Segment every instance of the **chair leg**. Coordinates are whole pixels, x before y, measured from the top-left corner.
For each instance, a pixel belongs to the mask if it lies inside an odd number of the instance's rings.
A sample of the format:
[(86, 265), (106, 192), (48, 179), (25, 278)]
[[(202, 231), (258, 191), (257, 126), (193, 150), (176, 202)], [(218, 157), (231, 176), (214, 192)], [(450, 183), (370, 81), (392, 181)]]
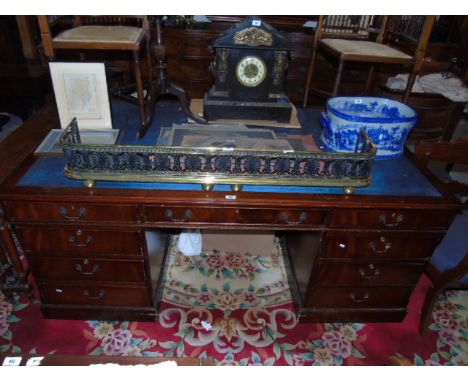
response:
[(438, 298), (445, 288), (443, 286), (437, 287), (434, 285), (428, 293), (425, 298), (422, 309), (421, 313), (420, 322), (420, 334), (423, 336), (427, 334), (429, 323), (432, 316), (433, 309), (436, 302)]
[(144, 91), (142, 77), (140, 63), (139, 51), (133, 51), (134, 67), (134, 71), (136, 84), (138, 101), (140, 114), (141, 124), (142, 127), (145, 127), (148, 122), (146, 116)]
[(146, 53), (147, 66), (148, 74), (148, 86), (149, 88), (152, 87), (153, 83), (152, 62), (151, 55), (150, 39), (149, 35), (146, 39), (145, 45)]
[(404, 94), (402, 102), (405, 103), (407, 103), (411, 94), (411, 91), (413, 86), (416, 79), (416, 74), (417, 74), (415, 69), (413, 69), (409, 76), (406, 88)]
[(153, 82), (153, 70), (151, 54), (150, 37), (150, 33), (148, 30), (148, 35), (145, 43), (147, 67), (148, 74), (147, 89), (147, 94), (145, 98), (146, 121), (147, 125), (151, 124), (154, 116), (155, 108), (156, 97), (155, 90), (155, 86)]
[(432, 313), (433, 308), (440, 294), (452, 283), (458, 280), (467, 274), (468, 268), (468, 254), (465, 254), (464, 258), (453, 268), (444, 272), (434, 281), (432, 289), (427, 294), (423, 304), (420, 321), (420, 333), (424, 336), (427, 332), (428, 326)]
[(312, 54), (312, 57), (309, 65), (307, 78), (305, 88), (305, 90), (303, 102), (303, 107), (307, 107), (308, 98), (310, 86), (312, 81), (313, 73), (317, 52), (317, 48), (314, 46)]
[(344, 60), (340, 59), (337, 73), (333, 89), (332, 94), (331, 96), (334, 97), (337, 95), (342, 77), (344, 66)]
[(365, 92), (365, 94), (369, 94), (373, 84), (375, 75), (375, 66), (373, 63), (370, 67), (366, 83)]

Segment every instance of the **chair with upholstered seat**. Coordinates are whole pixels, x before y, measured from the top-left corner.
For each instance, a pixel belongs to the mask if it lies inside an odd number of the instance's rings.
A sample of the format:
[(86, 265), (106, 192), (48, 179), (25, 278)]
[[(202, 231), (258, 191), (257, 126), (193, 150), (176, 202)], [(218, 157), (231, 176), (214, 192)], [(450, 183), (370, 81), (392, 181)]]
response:
[[(434, 16), (320, 16), (317, 25), (314, 37), (314, 44), (306, 82), (303, 104), (306, 108), (310, 90), (319, 96), (332, 97), (338, 95), (339, 88), (341, 83), (345, 62), (354, 62), (369, 63), (370, 67), (364, 91), (368, 93), (372, 87), (376, 64), (395, 64), (412, 66), (404, 95), (403, 102), (407, 102), (417, 74), (420, 70), (431, 30), (435, 20)], [(311, 87), (314, 71), (316, 67), (318, 53), (321, 49), (338, 59), (338, 68), (333, 87), (331, 92)], [(395, 42), (409, 42), (417, 47), (410, 55), (394, 45)]]
[[(151, 123), (154, 110), (154, 100), (152, 88), (152, 70), (150, 46), (150, 31), (147, 16), (105, 16), (97, 17), (87, 16), (81, 17), (76, 15), (73, 19), (73, 27), (62, 31), (54, 36), (51, 32), (50, 22), (57, 19), (51, 16), (38, 16), (38, 20), (43, 44), (44, 54), (51, 60), (55, 60), (56, 55), (55, 51), (59, 49), (76, 50), (82, 51), (91, 50), (127, 51), (132, 53), (137, 96), (137, 102), (139, 107), (142, 131)], [(146, 95), (143, 83), (142, 72), (140, 62), (141, 52), (144, 48), (146, 52), (146, 60), (148, 76)], [(121, 25), (130, 20), (133, 25)], [(105, 22), (109, 25), (99, 25)]]
[[(449, 179), (444, 184), (447, 191), (459, 196), (463, 204), (464, 210), (461, 214), (456, 216), (443, 240), (436, 249), (425, 271), (432, 278), (433, 284), (424, 301), (420, 323), (420, 330), (422, 334), (426, 334), (431, 317), (433, 308), (442, 292), (446, 289), (468, 289), (468, 200), (464, 200), (468, 194), (468, 184)], [(446, 168), (453, 169), (452, 164), (468, 165), (468, 140), (463, 138), (453, 143), (445, 142), (432, 142), (422, 141), (415, 147), (415, 155), (427, 165), (431, 160), (451, 164)], [(466, 177), (468, 177), (468, 173), (464, 173)]]

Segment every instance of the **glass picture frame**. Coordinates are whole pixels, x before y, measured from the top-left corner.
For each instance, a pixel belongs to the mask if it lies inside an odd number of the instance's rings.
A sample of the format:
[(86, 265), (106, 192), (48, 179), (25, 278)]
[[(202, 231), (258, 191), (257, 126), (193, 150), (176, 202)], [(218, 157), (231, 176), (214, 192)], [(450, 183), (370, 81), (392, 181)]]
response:
[[(80, 132), (80, 136), (82, 144), (99, 145), (112, 145), (118, 142), (119, 129), (87, 129)], [(63, 146), (60, 142), (60, 137), (63, 133), (63, 129), (52, 129), (33, 153), (36, 155), (63, 155)]]

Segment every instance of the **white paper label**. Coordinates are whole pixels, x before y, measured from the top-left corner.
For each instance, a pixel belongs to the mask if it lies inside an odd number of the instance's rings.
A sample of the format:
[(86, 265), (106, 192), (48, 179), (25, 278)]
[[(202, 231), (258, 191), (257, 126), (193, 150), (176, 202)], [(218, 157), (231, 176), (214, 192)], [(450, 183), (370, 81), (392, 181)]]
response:
[(3, 366), (19, 366), (21, 362), (22, 358), (23, 357), (5, 357), (3, 362), (2, 365)]
[(33, 358), (28, 359), (26, 363), (26, 366), (39, 366), (41, 363), (44, 357), (31, 357)]
[(252, 20), (252, 25), (255, 26), (261, 26), (261, 20)]

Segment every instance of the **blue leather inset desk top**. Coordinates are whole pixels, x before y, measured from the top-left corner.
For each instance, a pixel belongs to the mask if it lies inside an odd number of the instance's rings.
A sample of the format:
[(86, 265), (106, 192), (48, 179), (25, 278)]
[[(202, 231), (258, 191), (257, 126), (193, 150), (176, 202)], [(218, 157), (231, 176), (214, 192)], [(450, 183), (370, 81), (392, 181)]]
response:
[[(395, 159), (375, 161), (371, 172), (372, 182), (370, 186), (355, 189), (355, 194), (368, 195), (397, 196), (418, 196), (441, 197), (440, 193), (432, 185), (406, 157)], [(188, 120), (182, 113), (178, 104), (159, 102), (156, 111), (156, 118), (144, 139), (136, 141), (136, 133), (139, 126), (138, 111), (133, 105), (122, 103), (113, 103), (113, 122), (115, 127), (120, 127), (124, 129), (119, 138), (119, 144), (130, 144), (135, 143), (149, 145), (155, 145), (161, 126), (170, 126), (174, 123), (182, 123)], [(82, 181), (69, 179), (64, 176), (64, 158), (60, 156), (45, 156), (40, 158), (36, 162), (18, 182), (18, 186), (53, 187), (84, 187)], [(113, 188), (120, 189), (124, 188), (166, 190), (201, 190), (201, 185), (195, 184), (162, 183), (148, 182), (122, 182), (96, 181), (96, 188)], [(334, 187), (275, 186), (265, 186), (245, 185), (242, 192), (266, 192), (316, 194), (344, 194), (343, 189)], [(302, 132), (315, 135), (313, 129), (317, 130), (318, 121), (314, 112), (308, 109), (298, 109), (298, 115), (302, 125)], [(216, 185), (213, 191), (230, 191), (230, 185)]]
[[(424, 196), (439, 197), (439, 193), (406, 157), (391, 160), (375, 162), (371, 173), (372, 181), (370, 186), (355, 189), (355, 194), (368, 195), (401, 196)], [(67, 179), (64, 175), (64, 158), (60, 156), (49, 156), (40, 158), (19, 181), (17, 185), (24, 186), (51, 187), (84, 187), (83, 181)], [(201, 185), (193, 184), (162, 183), (146, 182), (122, 182), (96, 181), (96, 187), (103, 188), (123, 188), (169, 190), (201, 190)], [(344, 194), (343, 189), (334, 187), (275, 186), (267, 186), (245, 185), (242, 192), (268, 192), (314, 194)], [(216, 185), (213, 191), (230, 191), (230, 187), (226, 185)]]

